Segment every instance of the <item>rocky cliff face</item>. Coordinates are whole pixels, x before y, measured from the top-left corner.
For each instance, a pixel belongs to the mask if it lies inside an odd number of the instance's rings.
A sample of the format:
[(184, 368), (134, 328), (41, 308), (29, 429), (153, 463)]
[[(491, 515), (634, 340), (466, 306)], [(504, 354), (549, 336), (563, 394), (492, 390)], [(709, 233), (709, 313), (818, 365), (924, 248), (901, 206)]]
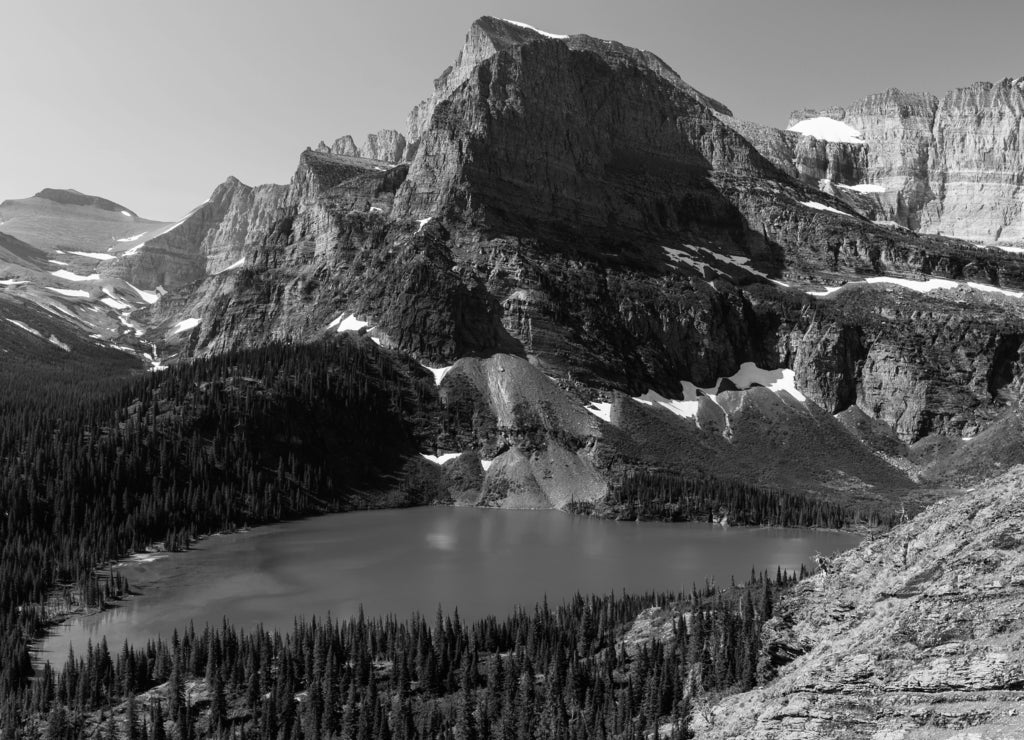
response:
[(935, 505), (909, 523), (827, 562), (822, 572), (798, 585), (795, 593), (776, 608), (776, 616), (766, 625), (761, 672), (774, 680), (762, 689), (724, 699), (712, 711), (696, 714), (698, 738), (885, 738), (1018, 737), (1022, 726), (1021, 703), (1024, 699), (1024, 643), (1020, 613), (1024, 599), (1024, 503), (1018, 493), (1024, 481), (1024, 468), (1018, 468), (973, 493)]
[[(791, 147), (761, 145), (773, 160), (789, 162), (806, 182), (826, 178), (843, 192), (860, 201), (872, 217), (896, 222), (918, 231), (945, 234), (988, 244), (1012, 244), (1024, 242), (1024, 206), (1022, 172), (1024, 168), (1024, 78), (1005, 79), (997, 83), (979, 83), (947, 93), (940, 98), (929, 94), (907, 93), (894, 89), (871, 96), (850, 106), (794, 113), (791, 124), (820, 115), (844, 122), (862, 134), (864, 144), (807, 143), (789, 140)], [(814, 147), (816, 156), (808, 158), (806, 148)]]
[[(412, 111), (409, 138), (383, 130), (358, 148), (350, 136), (303, 153), (290, 185), (251, 188), (231, 179), (182, 223), (109, 264), (106, 270), (142, 288), (172, 291), (140, 317), (168, 349), (189, 357), (277, 339), (309, 342), (339, 329), (364, 326), (377, 342), (436, 366), (500, 353), (521, 358), (559, 382), (559, 392), (575, 403), (615, 404), (616, 394), (636, 398), (650, 391), (678, 401), (687, 382), (707, 389), (748, 361), (766, 370), (792, 368), (799, 388), (828, 415), (854, 408), (892, 427), (904, 444), (937, 434), (960, 439), (995, 421), (1016, 397), (1021, 312), (1015, 291), (1024, 288), (1024, 258), (952, 239), (876, 225), (859, 213), (891, 217), (876, 194), (850, 190), (872, 170), (871, 144), (830, 142), (735, 122), (725, 107), (689, 86), (653, 54), (585, 36), (557, 37), (509, 22), (484, 17), (473, 25), (456, 63), (438, 78), (433, 96)], [(708, 408), (708, 426), (682, 445), (707, 444), (702, 470), (719, 470), (739, 436), (722, 437), (735, 416)], [(924, 98), (905, 106), (904, 126), (886, 133), (891, 158), (919, 151), (913, 122), (928, 112)], [(463, 430), (438, 442), (443, 450), (491, 453), (492, 442)], [(865, 283), (866, 279), (938, 281), (932, 293)], [(879, 122), (896, 103), (891, 96), (875, 103)], [(519, 461), (512, 477), (522, 482), (537, 472)], [(819, 417), (796, 414), (791, 423), (821, 427)], [(806, 185), (831, 181), (836, 198)], [(547, 489), (521, 499), (555, 501)], [(586, 442), (557, 448), (576, 457)], [(884, 481), (888, 468), (858, 478)], [(892, 178), (918, 176), (893, 166)], [(816, 472), (819, 490), (833, 485)], [(844, 440), (837, 421), (828, 433)]]

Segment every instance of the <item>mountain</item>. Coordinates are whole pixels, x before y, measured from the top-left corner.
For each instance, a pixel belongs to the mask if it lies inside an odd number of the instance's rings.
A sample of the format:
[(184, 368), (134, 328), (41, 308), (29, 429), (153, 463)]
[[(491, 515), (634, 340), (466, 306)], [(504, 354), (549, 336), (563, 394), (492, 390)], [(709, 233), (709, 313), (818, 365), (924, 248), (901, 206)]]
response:
[[(97, 268), (98, 277), (129, 309), (119, 314), (153, 358), (197, 357), (274, 342), (316, 342), (348, 328), (366, 332), (380, 345), (434, 368), (457, 367), (439, 385), (448, 406), (485, 409), (495, 423), (484, 431), (472, 415), (450, 414), (449, 426), (426, 451), (433, 455), (472, 452), (497, 461), (466, 500), (503, 505), (565, 505), (576, 497), (546, 485), (557, 459), (588, 481), (580, 500), (597, 501), (635, 469), (655, 467), (873, 502), (930, 499), (921, 491), (977, 477), (933, 454), (940, 449), (970, 458), (980, 431), (1014, 422), (1020, 387), (1019, 349), (1024, 337), (1024, 255), (885, 223), (899, 214), (869, 212), (862, 201), (879, 193), (838, 187), (869, 175), (873, 134), (831, 118), (834, 141), (737, 122), (727, 107), (689, 85), (655, 55), (586, 35), (554, 36), (511, 21), (485, 17), (472, 24), (459, 56), (409, 116), (407, 135), (383, 129), (358, 146), (350, 135), (304, 151), (290, 184), (250, 187), (231, 177), (181, 222), (156, 230)], [(506, 392), (521, 394), (524, 407), (573, 409), (533, 422), (495, 410), (492, 357), (509, 369)], [(939, 119), (922, 97), (920, 121)], [(575, 422), (581, 409), (593, 418), (585, 430)], [(700, 450), (680, 461), (680, 449)]]
[[(566, 402), (593, 409), (647, 396), (680, 403), (673, 424), (693, 424), (689, 405), (737, 373), (746, 362), (765, 372), (791, 371), (802, 399), (829, 415), (856, 410), (893, 428), (901, 455), (874, 450), (836, 419), (827, 435), (856, 458), (866, 449), (885, 474), (851, 462), (845, 471), (862, 486), (908, 491), (931, 463), (906, 445), (941, 438), (956, 446), (1004, 417), (1020, 387), (1016, 355), (1024, 335), (1024, 257), (955, 239), (872, 222), (857, 201), (823, 194), (800, 168), (825, 151), (862, 152), (868, 144), (831, 144), (808, 136), (740, 123), (721, 103), (693, 89), (653, 54), (582, 35), (557, 37), (508, 21), (484, 17), (472, 25), (457, 60), (410, 115), (408, 135), (382, 130), (357, 147), (351, 135), (303, 152), (290, 185), (249, 187), (231, 178), (178, 226), (100, 267), (101, 276), (169, 294), (132, 315), (164, 355), (201, 356), (273, 341), (318, 341), (343, 326), (363, 326), (384, 347), (411, 354), (433, 368), (500, 353), (520, 358), (555, 381)], [(484, 441), (466, 431), (436, 440), (441, 452), (481, 451)], [(750, 473), (766, 485), (796, 480), (769, 464)], [(705, 472), (729, 467), (698, 456), (689, 469)], [(700, 428), (701, 444), (716, 447), (728, 437)], [(824, 492), (831, 489), (817, 474), (797, 487)], [(800, 161), (778, 153), (786, 147), (804, 152)], [(735, 413), (723, 411), (729, 429)]]
[(826, 562), (822, 572), (800, 583), (792, 596), (784, 600), (765, 629), (760, 671), (772, 682), (754, 691), (724, 698), (710, 713), (696, 713), (697, 738), (789, 738), (954, 737), (1019, 738), (1021, 725), (1019, 704), (1024, 677), (1020, 610), (1024, 568), (1021, 533), (1024, 523), (1024, 507), (1019, 492), (1024, 479), (1024, 468), (1018, 467), (974, 492), (934, 506), (888, 534)]
[(126, 207), (101, 197), (83, 194), (75, 190), (47, 188), (29, 198), (3, 201), (0, 205), (0, 230), (46, 251), (122, 252), (141, 242), (145, 236), (171, 226), (169, 224), (143, 219)]
[(1024, 186), (1020, 174), (1024, 166), (1024, 77), (1007, 78), (995, 83), (981, 82), (937, 96), (890, 89), (848, 106), (837, 106), (820, 111), (803, 110), (793, 113), (789, 128), (814, 137), (783, 135), (784, 142), (763, 150), (765, 155), (811, 186), (816, 184), (876, 220), (890, 221), (917, 231), (954, 236), (987, 245), (1011, 248), (1024, 244)]

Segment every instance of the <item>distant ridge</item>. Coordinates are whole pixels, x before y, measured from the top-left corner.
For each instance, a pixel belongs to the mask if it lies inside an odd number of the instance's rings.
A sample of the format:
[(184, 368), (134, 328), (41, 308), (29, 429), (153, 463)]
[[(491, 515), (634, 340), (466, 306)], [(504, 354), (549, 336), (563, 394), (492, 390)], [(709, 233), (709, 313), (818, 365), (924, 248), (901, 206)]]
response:
[(37, 193), (33, 197), (49, 200), (60, 204), (96, 207), (103, 210), (128, 213), (133, 217), (138, 217), (133, 211), (117, 203), (101, 197), (84, 194), (74, 189), (61, 189), (45, 188)]

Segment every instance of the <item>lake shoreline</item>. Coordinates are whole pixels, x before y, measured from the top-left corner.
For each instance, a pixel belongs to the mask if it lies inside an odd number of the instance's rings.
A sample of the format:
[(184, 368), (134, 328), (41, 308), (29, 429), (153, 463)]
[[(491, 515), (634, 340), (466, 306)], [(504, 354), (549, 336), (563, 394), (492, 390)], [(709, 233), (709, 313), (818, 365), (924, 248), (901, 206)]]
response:
[[(560, 598), (571, 590), (586, 594), (644, 590), (684, 590), (708, 580), (728, 586), (731, 576), (741, 583), (768, 556), (791, 562), (794, 573), (802, 562), (813, 568), (814, 547), (797, 556), (773, 554), (771, 540), (825, 543), (818, 549), (824, 554), (854, 546), (860, 538), (846, 533), (774, 527), (619, 521), (575, 515), (548, 517), (553, 510), (510, 510), (429, 505), (320, 515), (201, 536), (192, 543), (215, 542), (217, 547), (170, 552), (154, 547), (102, 566), (127, 571), (132, 594), (99, 611), (79, 612), (48, 623), (46, 632), (33, 642), (33, 664), (63, 662), (67, 637), (88, 630), (98, 638), (109, 625), (116, 625), (107, 643), (120, 648), (119, 626), (131, 621), (137, 634), (152, 616), (165, 626), (169, 620), (153, 612), (153, 605), (167, 600), (168, 609), (180, 612), (177, 629), (201, 623), (209, 611), (224, 608), (229, 619), (235, 602), (250, 603), (277, 619), (281, 608), (272, 604), (274, 598), (287, 599), (290, 615), (327, 613), (341, 617), (358, 602), (364, 602), (369, 614), (385, 608), (398, 616), (409, 612), (411, 602), (395, 601), (394, 593), (418, 588), (418, 581), (437, 580), (439, 590), (421, 594), (415, 609), (428, 613), (440, 603), (464, 613), (492, 609), (496, 615), (511, 609), (512, 596), (482, 597), (473, 590), (495, 591), (495, 584), (511, 582), (497, 591), (519, 588), (515, 605), (530, 607), (543, 597)], [(497, 570), (482, 580), (472, 571), (464, 591), (451, 590), (452, 569), (490, 557)], [(739, 545), (742, 561), (723, 571), (713, 554), (690, 542), (721, 548), (725, 540)], [(393, 587), (384, 593), (360, 591), (377, 561), (386, 562)], [(208, 590), (212, 605), (197, 596), (186, 605), (179, 602), (197, 587), (189, 578), (224, 584), (229, 600), (216, 589)], [(344, 580), (330, 579), (324, 587), (312, 584), (310, 572), (327, 566)], [(573, 563), (570, 575), (551, 581), (550, 566), (566, 557)], [(659, 561), (680, 561), (672, 550), (687, 547), (685, 576)], [(343, 567), (319, 558), (323, 549), (345, 549)], [(497, 547), (477, 552), (479, 538), (496, 535)], [(662, 581), (642, 582), (648, 569), (661, 570)], [(518, 570), (511, 567), (524, 557), (535, 558), (534, 566)], [(761, 555), (742, 556), (743, 548), (759, 542)], [(644, 541), (652, 536), (665, 544), (665, 550), (652, 549)], [(362, 531), (366, 527), (384, 527), (375, 539)], [(435, 568), (421, 577), (414, 574), (426, 562)], [(508, 543), (501, 539), (503, 529), (517, 533)], [(310, 562), (301, 562), (296, 549), (305, 548)], [(537, 549), (551, 554), (536, 560)], [(619, 559), (633, 562), (624, 571)], [(320, 545), (305, 542), (311, 535)], [(351, 524), (359, 515), (369, 518)], [(223, 559), (232, 551), (235, 559)]]

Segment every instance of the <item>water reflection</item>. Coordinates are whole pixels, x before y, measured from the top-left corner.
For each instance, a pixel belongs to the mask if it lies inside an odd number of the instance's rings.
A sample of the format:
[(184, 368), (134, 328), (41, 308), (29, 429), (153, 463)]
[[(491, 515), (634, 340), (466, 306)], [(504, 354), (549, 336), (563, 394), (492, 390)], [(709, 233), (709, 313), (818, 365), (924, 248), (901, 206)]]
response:
[(655, 590), (685, 590), (710, 578), (721, 584), (745, 580), (753, 567), (759, 570), (797, 569), (818, 551), (825, 553), (851, 546), (857, 539), (848, 535), (805, 530), (724, 528), (711, 525), (619, 522), (581, 518), (548, 511), (501, 511), (466, 508), (427, 508), (332, 515), (203, 540), (195, 550), (161, 559), (126, 563), (120, 571), (141, 594), (117, 609), (63, 624), (43, 645), (43, 659), (63, 660), (70, 643), (80, 655), (88, 641), (105, 637), (113, 648), (126, 641), (139, 644), (159, 634), (168, 639), (174, 630), (227, 620), (242, 628), (290, 629), (296, 614), (350, 616), (363, 604), (368, 615), (433, 613), (439, 604), (468, 618), (509, 613), (517, 605), (531, 606), (546, 597), (555, 605), (576, 594)]

